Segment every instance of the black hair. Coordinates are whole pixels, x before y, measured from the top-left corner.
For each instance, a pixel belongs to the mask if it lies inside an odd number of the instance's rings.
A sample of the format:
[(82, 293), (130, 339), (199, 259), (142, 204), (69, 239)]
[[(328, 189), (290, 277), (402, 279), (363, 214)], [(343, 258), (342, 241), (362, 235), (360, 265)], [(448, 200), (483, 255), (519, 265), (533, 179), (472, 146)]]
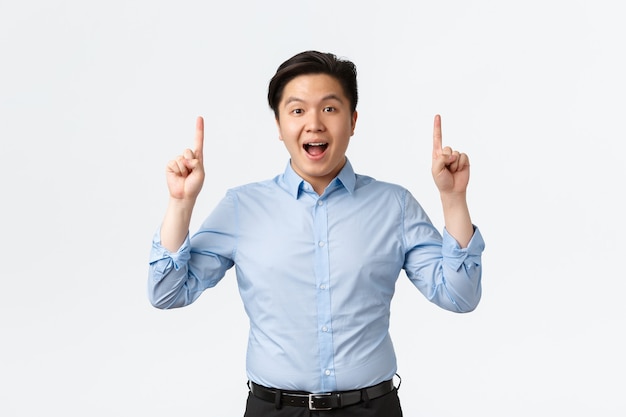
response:
[(358, 98), (357, 79), (357, 73), (355, 64), (348, 60), (339, 58), (335, 55), (331, 53), (324, 53), (316, 51), (305, 51), (295, 55), (281, 64), (270, 81), (268, 91), (268, 103), (278, 120), (279, 115), (279, 111), (278, 107), (282, 98), (282, 94), (287, 83), (296, 77), (301, 75), (312, 74), (326, 74), (333, 77), (338, 80), (350, 102), (350, 107), (352, 112), (356, 111)]

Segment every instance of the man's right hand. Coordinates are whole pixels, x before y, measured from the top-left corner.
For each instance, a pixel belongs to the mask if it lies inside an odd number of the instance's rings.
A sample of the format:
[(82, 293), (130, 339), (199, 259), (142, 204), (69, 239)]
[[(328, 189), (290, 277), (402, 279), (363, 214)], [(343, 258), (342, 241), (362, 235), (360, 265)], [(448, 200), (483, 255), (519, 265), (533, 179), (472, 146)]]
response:
[(166, 169), (166, 175), (169, 192), (172, 199), (194, 202), (199, 194), (202, 188), (205, 176), (203, 163), (204, 122), (202, 117), (198, 117), (196, 121), (196, 128), (194, 144), (194, 150), (187, 149), (180, 155), (168, 163)]
[(167, 183), (170, 195), (169, 204), (161, 228), (161, 244), (171, 252), (176, 252), (184, 241), (188, 233), (194, 205), (203, 185), (205, 175), (203, 164), (204, 121), (202, 117), (197, 117), (194, 150), (187, 149), (179, 156), (167, 164), (166, 173)]

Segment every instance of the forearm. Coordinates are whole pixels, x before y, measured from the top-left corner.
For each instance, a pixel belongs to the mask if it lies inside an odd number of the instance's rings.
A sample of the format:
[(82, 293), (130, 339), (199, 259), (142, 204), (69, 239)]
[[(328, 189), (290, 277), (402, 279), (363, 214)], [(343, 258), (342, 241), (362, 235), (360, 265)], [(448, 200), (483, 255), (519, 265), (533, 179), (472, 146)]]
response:
[(459, 244), (463, 248), (467, 247), (474, 233), (474, 230), (470, 215), (465, 193), (442, 193), (441, 197), (445, 226), (448, 232)]
[(160, 233), (161, 239), (161, 244), (164, 248), (173, 253), (178, 251), (185, 239), (188, 233), (195, 200), (190, 200), (170, 198), (164, 219), (163, 220)]

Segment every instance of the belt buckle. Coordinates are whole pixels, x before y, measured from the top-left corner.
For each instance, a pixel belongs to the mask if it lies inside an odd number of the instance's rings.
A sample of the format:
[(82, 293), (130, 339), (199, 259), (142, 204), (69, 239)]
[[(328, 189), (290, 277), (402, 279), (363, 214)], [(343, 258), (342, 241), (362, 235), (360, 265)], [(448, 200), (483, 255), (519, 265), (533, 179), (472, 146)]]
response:
[(323, 408), (315, 406), (315, 400), (320, 397), (329, 397), (333, 394), (331, 393), (320, 393), (316, 394), (308, 394), (308, 400), (309, 410), (312, 411), (325, 411), (332, 410), (332, 407), (327, 407)]

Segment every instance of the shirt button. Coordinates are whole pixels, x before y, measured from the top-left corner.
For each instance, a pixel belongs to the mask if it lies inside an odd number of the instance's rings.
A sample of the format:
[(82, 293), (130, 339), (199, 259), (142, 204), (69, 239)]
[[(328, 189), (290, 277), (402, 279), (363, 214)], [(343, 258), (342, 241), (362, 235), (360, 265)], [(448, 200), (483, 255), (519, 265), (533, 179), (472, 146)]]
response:
[(325, 242), (323, 241), (319, 241), (318, 245), (320, 246), (318, 247), (322, 247), (325, 246)]
[(324, 370), (326, 371), (324, 372), (326, 376), (329, 376), (331, 373), (331, 371), (327, 369), (328, 370)]
[(324, 204), (322, 200), (318, 200), (317, 204), (318, 206), (322, 206)]
[(320, 287), (321, 290), (325, 290), (326, 289), (326, 285), (325, 284), (321, 284)]
[(325, 326), (323, 326), (322, 329), (323, 332), (327, 332), (328, 330), (329, 329)]

